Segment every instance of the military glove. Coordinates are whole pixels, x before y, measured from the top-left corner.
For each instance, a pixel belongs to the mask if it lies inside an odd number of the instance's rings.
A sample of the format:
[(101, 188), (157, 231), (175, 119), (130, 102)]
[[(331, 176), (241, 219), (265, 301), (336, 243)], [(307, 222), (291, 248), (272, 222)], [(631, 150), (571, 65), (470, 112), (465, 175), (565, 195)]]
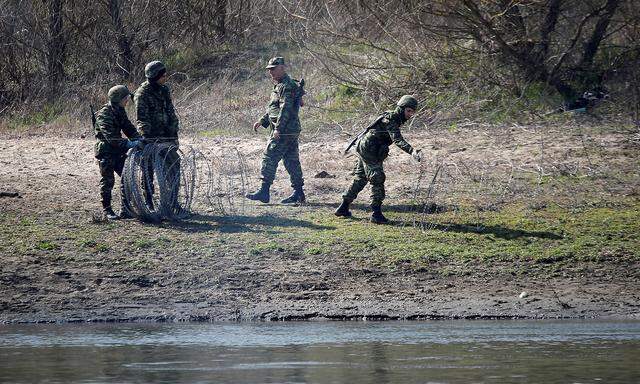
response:
[(254, 123), (253, 128), (254, 132), (257, 133), (259, 128), (262, 126), (261, 122), (259, 121)]
[(414, 149), (411, 154), (414, 159), (419, 162), (422, 160), (422, 153), (421, 149)]

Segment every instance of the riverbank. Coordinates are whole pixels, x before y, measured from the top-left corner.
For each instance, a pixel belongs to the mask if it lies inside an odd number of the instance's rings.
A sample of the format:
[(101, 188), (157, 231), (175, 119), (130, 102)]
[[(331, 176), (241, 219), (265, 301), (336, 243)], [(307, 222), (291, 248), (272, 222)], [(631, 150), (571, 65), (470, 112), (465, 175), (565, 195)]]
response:
[[(354, 220), (337, 219), (332, 213), (348, 183), (353, 158), (340, 156), (342, 136), (302, 137), (301, 154), (309, 203), (303, 206), (265, 205), (244, 201), (239, 188), (224, 212), (214, 206), (194, 206), (197, 214), (181, 222), (147, 225), (133, 220), (106, 222), (99, 219), (98, 172), (92, 154), (92, 142), (89, 138), (13, 137), (0, 140), (0, 240), (0, 322), (296, 320), (332, 319), (561, 318), (640, 318), (640, 225), (637, 219), (640, 212), (640, 145), (632, 128), (595, 125), (555, 126), (548, 124), (539, 126), (414, 128), (406, 131), (407, 140), (428, 154), (420, 166), (395, 148), (386, 164), (388, 193), (385, 209), (393, 225), (379, 227), (368, 222), (367, 188), (354, 206)], [(241, 153), (250, 179), (243, 188), (254, 189), (264, 137), (192, 136), (181, 140), (183, 147), (194, 146), (211, 159), (221, 153)], [(289, 193), (287, 176), (281, 168), (274, 189), (274, 203)]]

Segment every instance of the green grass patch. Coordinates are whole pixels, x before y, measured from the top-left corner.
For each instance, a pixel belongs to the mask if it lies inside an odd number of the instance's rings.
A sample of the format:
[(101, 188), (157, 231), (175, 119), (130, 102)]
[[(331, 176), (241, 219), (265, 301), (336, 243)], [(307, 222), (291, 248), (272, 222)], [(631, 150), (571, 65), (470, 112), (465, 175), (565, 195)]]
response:
[(105, 252), (109, 250), (110, 249), (109, 245), (102, 243), (98, 244), (96, 244), (95, 249), (98, 252)]
[(36, 249), (46, 251), (56, 250), (60, 248), (59, 245), (51, 241), (47, 240), (42, 240), (36, 244)]
[(598, 208), (586, 208), (580, 211), (564, 209), (555, 206), (534, 210), (528, 209), (526, 205), (511, 205), (494, 212), (483, 212), (483, 218), (478, 222), (476, 213), (468, 206), (457, 211), (428, 215), (422, 229), (410, 224), (413, 218), (410, 213), (388, 213), (389, 217), (395, 221), (395, 225), (376, 226), (363, 220), (346, 220), (334, 218), (324, 213), (309, 213), (308, 218), (317, 224), (336, 228), (322, 231), (305, 230), (301, 235), (303, 241), (313, 244), (323, 244), (333, 252), (362, 259), (377, 265), (388, 266), (407, 263), (420, 268), (432, 264), (455, 264), (476, 263), (487, 264), (509, 262), (525, 262), (543, 265), (547, 264), (574, 263), (586, 261), (599, 262), (615, 259), (640, 259), (640, 242), (637, 235), (640, 231), (640, 203), (633, 202), (622, 206)]
[(313, 246), (305, 249), (304, 253), (307, 255), (318, 255), (322, 254), (326, 252), (326, 249), (323, 247), (317, 246)]
[(160, 236), (153, 238), (141, 238), (137, 239), (132, 243), (133, 247), (140, 250), (145, 249), (155, 248), (162, 247), (167, 247), (167, 245), (171, 243), (170, 239), (164, 236)]
[(274, 241), (268, 241), (266, 242), (255, 245), (248, 250), (249, 254), (254, 256), (274, 252), (283, 252), (287, 250), (280, 242)]
[(211, 129), (204, 131), (202, 131), (198, 132), (198, 135), (208, 138), (223, 137), (231, 136), (237, 134), (236, 132), (233, 132), (228, 129), (218, 128), (213, 128), (215, 129)]
[(62, 104), (45, 103), (39, 108), (27, 113), (17, 114), (7, 119), (3, 122), (7, 129), (11, 131), (18, 132), (26, 131), (34, 126), (38, 126), (52, 122), (61, 117), (63, 110)]

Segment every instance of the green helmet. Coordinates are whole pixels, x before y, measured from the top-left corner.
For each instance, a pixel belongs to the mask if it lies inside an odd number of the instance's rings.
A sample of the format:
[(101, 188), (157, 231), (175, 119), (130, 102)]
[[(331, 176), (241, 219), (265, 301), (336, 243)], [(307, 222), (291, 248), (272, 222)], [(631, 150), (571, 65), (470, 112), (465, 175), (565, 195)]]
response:
[(128, 88), (126, 86), (122, 85), (118, 85), (109, 89), (108, 94), (108, 100), (113, 103), (118, 103), (127, 97), (132, 95)]
[(266, 67), (266, 69), (274, 68), (278, 66), (279, 65), (285, 65), (285, 62), (283, 57), (275, 57), (271, 59), (270, 59)]
[(162, 62), (158, 61), (152, 61), (145, 66), (145, 77), (149, 79), (157, 78), (159, 74), (160, 74), (164, 71), (166, 71), (166, 67), (165, 66)]
[(408, 107), (413, 109), (416, 110), (418, 106), (418, 102), (416, 98), (411, 95), (405, 95), (401, 97), (397, 103), (397, 106), (402, 107)]

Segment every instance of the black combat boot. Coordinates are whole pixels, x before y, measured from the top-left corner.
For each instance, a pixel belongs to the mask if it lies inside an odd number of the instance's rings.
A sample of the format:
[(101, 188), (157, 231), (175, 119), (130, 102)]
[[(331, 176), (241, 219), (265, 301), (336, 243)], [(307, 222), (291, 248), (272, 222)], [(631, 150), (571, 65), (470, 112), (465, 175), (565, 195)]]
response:
[(104, 217), (108, 220), (115, 220), (119, 219), (119, 216), (116, 214), (115, 213), (111, 207), (110, 206), (103, 209), (103, 211)]
[(282, 200), (281, 201), (282, 204), (301, 203), (301, 204), (306, 202), (306, 198), (303, 190), (301, 187), (294, 190), (293, 194), (286, 198)]
[(390, 221), (382, 214), (381, 207), (381, 205), (373, 205), (371, 206), (372, 210), (371, 221), (372, 223), (381, 224), (386, 224)]
[(351, 201), (348, 200), (344, 198), (341, 204), (334, 213), (336, 216), (343, 217), (351, 217), (352, 215), (350, 211), (349, 210), (349, 206), (351, 202)]
[(103, 209), (103, 216), (108, 220), (115, 220), (119, 218), (119, 217), (113, 210), (111, 206), (111, 195), (109, 194), (103, 194), (102, 197), (101, 202)]
[(264, 203), (268, 203), (270, 200), (270, 191), (269, 193), (270, 185), (268, 184), (263, 182), (260, 188), (260, 189), (253, 193), (249, 193), (244, 196), (250, 200), (254, 200), (259, 201)]

